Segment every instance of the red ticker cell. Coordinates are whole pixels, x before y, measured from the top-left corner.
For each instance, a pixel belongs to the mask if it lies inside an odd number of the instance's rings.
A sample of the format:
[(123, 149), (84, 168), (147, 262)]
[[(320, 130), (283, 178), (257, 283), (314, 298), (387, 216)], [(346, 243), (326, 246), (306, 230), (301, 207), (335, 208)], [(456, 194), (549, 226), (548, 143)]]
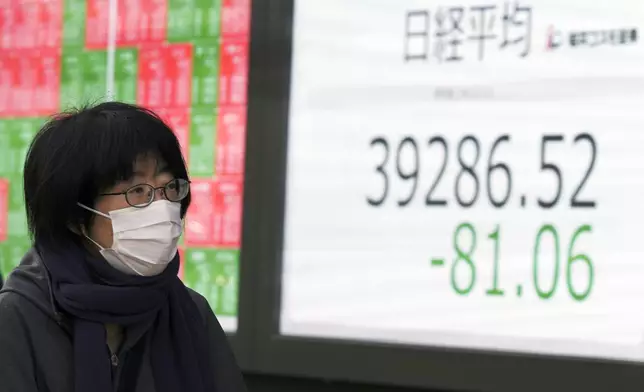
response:
[(8, 1), (6, 0), (0, 0), (0, 49), (10, 49), (12, 46), (14, 34), (13, 10)]
[(229, 248), (238, 248), (241, 242), (242, 207), (243, 203), (243, 179), (240, 175), (211, 179), (193, 180), (191, 186), (192, 202), (186, 218), (186, 230), (185, 234), (186, 246)]
[(34, 27), (34, 35), (36, 38), (36, 48), (59, 48), (62, 43), (63, 21), (63, 0), (52, 0), (48, 1), (42, 1), (36, 2), (38, 7), (37, 14), (36, 23)]
[(160, 46), (149, 46), (141, 48), (139, 54), (139, 68), (137, 85), (137, 103), (144, 106), (156, 109), (163, 107), (163, 90), (166, 74), (166, 65), (164, 47)]
[(167, 46), (166, 57), (168, 77), (172, 83), (169, 84), (170, 90), (166, 92), (166, 103), (173, 107), (190, 106), (191, 102), (192, 76), (193, 53), (191, 44), (172, 44)]
[(246, 132), (246, 107), (223, 107), (218, 109), (217, 124), (216, 163), (216, 169), (215, 171), (217, 175), (235, 175), (244, 173), (244, 163)]
[(18, 67), (17, 58), (12, 50), (0, 50), (0, 117), (11, 116), (14, 90), (13, 92), (14, 79), (16, 78), (17, 68)]
[(60, 73), (60, 66), (61, 58), (59, 49), (43, 49), (35, 52), (33, 63), (36, 70), (35, 75), (35, 80), (33, 88), (32, 104), (33, 110), (29, 110), (29, 115), (42, 116), (50, 115), (58, 110), (59, 105)]
[[(136, 47), (155, 43), (159, 44), (166, 40), (167, 32), (167, 16), (168, 8), (166, 0), (118, 0), (117, 7), (115, 42), (116, 47)], [(90, 49), (105, 49), (108, 44), (109, 16), (109, 0), (87, 0), (87, 29), (86, 46)]]
[(156, 109), (155, 111), (174, 132), (178, 139), (186, 162), (188, 164), (189, 152), (189, 145), (190, 119), (191, 119), (189, 107), (183, 107), (181, 108), (166, 108)]
[(153, 43), (160, 43), (164, 41), (166, 37), (167, 0), (119, 0), (118, 9), (119, 16), (118, 20), (116, 46), (123, 47), (142, 45), (147, 45)]
[(218, 177), (216, 184), (214, 204), (213, 225), (215, 240), (215, 246), (223, 248), (239, 248), (241, 244), (242, 211), (243, 205), (243, 180), (241, 176), (232, 176), (228, 177)]
[(142, 47), (139, 54), (139, 73), (137, 93), (137, 103), (141, 105), (155, 109), (169, 107), (188, 107), (191, 103), (192, 61), (192, 48), (190, 44), (162, 44), (160, 45), (150, 45)]
[(145, 28), (138, 23), (143, 13), (142, 6), (143, 0), (118, 0), (118, 12), (116, 38), (115, 44), (118, 46), (129, 46), (142, 41), (142, 33)]
[(248, 56), (249, 42), (245, 39), (222, 38), (222, 42), (220, 60), (219, 100), (219, 106), (236, 105), (245, 105), (247, 100), (248, 68)]
[(20, 117), (49, 115), (57, 111), (59, 105), (60, 69), (60, 50), (53, 48), (8, 50), (0, 51), (0, 116), (9, 116)]
[(215, 212), (214, 204), (215, 180), (209, 179), (192, 179), (191, 188), (191, 204), (186, 216), (185, 233), (185, 241), (187, 246), (199, 246), (204, 247), (215, 246), (215, 237), (213, 225), (213, 216)]
[(222, 24), (221, 28), (223, 37), (232, 36), (241, 36), (247, 39), (250, 33), (251, 9), (251, 4), (250, 0), (223, 0), (222, 13)]
[(60, 47), (62, 40), (62, 0), (36, 1), (5, 1), (0, 2), (0, 49), (6, 50), (13, 49), (28, 49)]
[(10, 115), (15, 116), (25, 116), (29, 115), (29, 111), (33, 109), (34, 88), (38, 72), (35, 59), (32, 54), (27, 50), (16, 50), (14, 53), (14, 70), (12, 80), (12, 97), (10, 111)]
[(86, 47), (89, 49), (104, 49), (107, 45), (109, 22), (109, 0), (87, 0), (86, 7)]
[(168, 4), (168, 0), (143, 0), (143, 12), (141, 16), (140, 23), (142, 27), (142, 40), (147, 43), (162, 42), (166, 40), (167, 34), (167, 24)]

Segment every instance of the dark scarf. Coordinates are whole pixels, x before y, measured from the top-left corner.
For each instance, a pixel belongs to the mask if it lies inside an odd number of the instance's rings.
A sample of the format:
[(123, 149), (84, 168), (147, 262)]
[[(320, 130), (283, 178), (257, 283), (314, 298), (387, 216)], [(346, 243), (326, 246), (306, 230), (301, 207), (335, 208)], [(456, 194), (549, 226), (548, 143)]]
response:
[[(75, 370), (75, 392), (113, 392), (113, 387), (110, 362), (107, 349), (105, 324), (117, 324), (126, 327), (147, 321), (151, 326), (147, 333), (151, 345), (150, 358), (156, 391), (161, 392), (214, 392), (208, 352), (208, 339), (201, 314), (186, 288), (177, 276), (180, 261), (178, 254), (162, 274), (152, 277), (130, 276), (117, 271), (101, 258), (94, 258), (80, 247), (72, 247), (63, 252), (37, 247), (50, 274), (54, 298), (59, 307), (73, 319), (74, 331), (73, 335)], [(131, 384), (126, 390), (134, 391), (136, 386)]]

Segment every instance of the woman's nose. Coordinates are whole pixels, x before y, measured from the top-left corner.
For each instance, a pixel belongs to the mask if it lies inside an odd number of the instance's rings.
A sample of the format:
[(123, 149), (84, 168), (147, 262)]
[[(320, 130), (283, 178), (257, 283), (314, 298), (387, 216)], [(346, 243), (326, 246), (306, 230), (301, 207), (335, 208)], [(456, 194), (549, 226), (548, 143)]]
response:
[(156, 188), (155, 191), (154, 200), (152, 201), (165, 200), (166, 200), (165, 192), (163, 187), (159, 188)]

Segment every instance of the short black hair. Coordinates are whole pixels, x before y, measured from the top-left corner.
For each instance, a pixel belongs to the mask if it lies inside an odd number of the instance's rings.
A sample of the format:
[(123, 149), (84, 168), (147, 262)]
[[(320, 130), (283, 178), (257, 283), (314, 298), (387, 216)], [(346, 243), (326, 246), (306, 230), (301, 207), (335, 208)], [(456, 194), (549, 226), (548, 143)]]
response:
[[(30, 145), (24, 167), (24, 193), (29, 231), (35, 244), (66, 247), (70, 242), (77, 243), (82, 240), (79, 234), (81, 225), (89, 225), (94, 217), (93, 213), (79, 207), (77, 202), (92, 207), (99, 194), (121, 181), (132, 179), (135, 161), (145, 154), (155, 154), (167, 164), (168, 172), (177, 178), (188, 179), (187, 169), (178, 140), (172, 130), (152, 111), (138, 106), (117, 102), (106, 102), (95, 105), (89, 105), (53, 116), (37, 133)], [(184, 217), (190, 203), (190, 194), (182, 201), (181, 216)]]

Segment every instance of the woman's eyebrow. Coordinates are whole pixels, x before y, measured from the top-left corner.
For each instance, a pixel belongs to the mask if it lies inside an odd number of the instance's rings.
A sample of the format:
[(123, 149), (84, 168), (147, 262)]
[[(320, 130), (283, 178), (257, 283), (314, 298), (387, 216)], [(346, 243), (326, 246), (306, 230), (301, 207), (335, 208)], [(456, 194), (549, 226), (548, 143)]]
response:
[(156, 174), (160, 174), (169, 172), (169, 168), (166, 162), (159, 162), (156, 169)]

